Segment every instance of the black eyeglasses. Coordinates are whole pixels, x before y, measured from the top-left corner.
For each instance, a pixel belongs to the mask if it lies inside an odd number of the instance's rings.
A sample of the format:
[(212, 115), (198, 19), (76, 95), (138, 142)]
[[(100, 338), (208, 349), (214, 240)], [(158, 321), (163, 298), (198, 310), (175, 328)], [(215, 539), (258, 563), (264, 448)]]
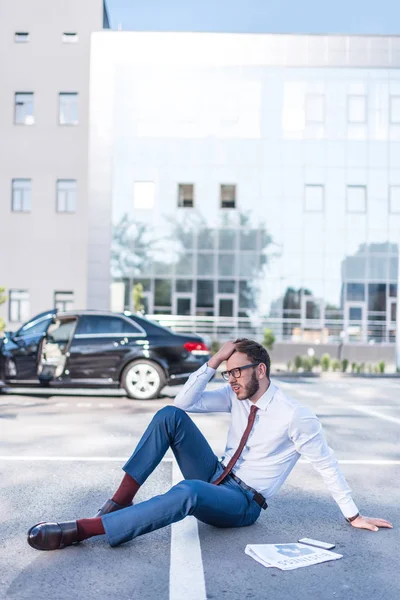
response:
[(231, 376), (237, 379), (241, 377), (241, 374), (242, 370), (257, 366), (261, 363), (253, 363), (243, 366), (234, 368), (228, 371), (225, 371), (221, 372), (221, 376), (227, 381), (229, 380), (229, 376)]

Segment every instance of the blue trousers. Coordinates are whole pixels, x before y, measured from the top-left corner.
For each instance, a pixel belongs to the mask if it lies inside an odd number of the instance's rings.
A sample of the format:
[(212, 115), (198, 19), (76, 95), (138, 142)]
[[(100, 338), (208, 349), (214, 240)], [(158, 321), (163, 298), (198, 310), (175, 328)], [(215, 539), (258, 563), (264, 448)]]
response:
[(256, 521), (261, 511), (260, 507), (253, 499), (251, 491), (243, 490), (230, 476), (217, 486), (210, 483), (222, 473), (223, 468), (203, 435), (187, 414), (182, 410), (173, 406), (167, 406), (156, 413), (132, 455), (123, 467), (124, 471), (142, 485), (160, 462), (170, 446), (173, 452), (185, 479), (173, 487), (166, 493), (102, 517), (107, 538), (111, 546), (115, 546), (141, 535), (178, 521), (191, 514), (204, 523), (219, 527), (238, 527), (251, 525)]

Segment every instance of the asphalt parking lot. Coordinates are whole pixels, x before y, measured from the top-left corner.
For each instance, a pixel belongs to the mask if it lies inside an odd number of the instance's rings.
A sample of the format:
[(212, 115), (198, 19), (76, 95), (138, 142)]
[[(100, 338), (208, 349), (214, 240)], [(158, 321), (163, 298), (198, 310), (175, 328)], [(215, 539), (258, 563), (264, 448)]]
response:
[[(375, 533), (357, 530), (345, 523), (337, 506), (310, 465), (300, 461), (278, 495), (274, 497), (255, 525), (248, 528), (223, 530), (207, 526), (190, 517), (182, 522), (139, 538), (117, 548), (110, 549), (103, 536), (61, 551), (47, 553), (34, 551), (26, 544), (26, 530), (40, 520), (65, 520), (93, 515), (104, 499), (110, 497), (121, 477), (121, 466), (132, 450), (155, 411), (172, 402), (177, 388), (166, 389), (164, 397), (150, 402), (132, 401), (112, 395), (50, 395), (14, 394), (0, 395), (1, 473), (0, 517), (2, 536), (0, 548), (0, 598), (9, 599), (126, 599), (163, 600), (248, 599), (301, 600), (311, 597), (359, 600), (376, 599), (398, 600), (400, 593), (398, 561), (400, 511), (399, 507), (400, 477), (400, 380), (339, 379), (335, 381), (293, 379), (286, 381), (274, 380), (286, 392), (313, 409), (321, 419), (329, 442), (353, 491), (355, 501), (364, 515), (387, 518), (395, 528)], [(287, 572), (265, 568), (243, 553), (247, 543), (293, 542), (305, 536), (335, 543), (337, 552), (344, 555), (341, 560)], [(138, 493), (138, 501), (166, 491), (179, 476), (170, 453)], [(192, 416), (218, 454), (223, 452), (230, 415), (208, 414)]]

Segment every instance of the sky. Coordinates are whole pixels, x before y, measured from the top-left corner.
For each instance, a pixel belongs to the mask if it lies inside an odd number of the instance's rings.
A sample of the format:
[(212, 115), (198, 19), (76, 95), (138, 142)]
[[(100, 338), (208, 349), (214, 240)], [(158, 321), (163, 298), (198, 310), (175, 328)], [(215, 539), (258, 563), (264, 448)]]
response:
[(217, 32), (316, 33), (384, 34), (400, 34), (400, 0), (306, 0), (115, 0), (106, 0), (112, 29), (146, 31), (194, 31)]

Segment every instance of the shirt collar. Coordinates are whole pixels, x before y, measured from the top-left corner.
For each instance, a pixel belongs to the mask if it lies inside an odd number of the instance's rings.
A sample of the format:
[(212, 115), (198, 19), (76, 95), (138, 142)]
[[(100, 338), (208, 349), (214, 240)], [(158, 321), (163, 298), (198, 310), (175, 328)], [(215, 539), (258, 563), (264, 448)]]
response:
[(270, 385), (266, 391), (259, 399), (255, 404), (259, 409), (264, 411), (266, 410), (274, 395), (277, 390), (277, 388), (270, 380)]

